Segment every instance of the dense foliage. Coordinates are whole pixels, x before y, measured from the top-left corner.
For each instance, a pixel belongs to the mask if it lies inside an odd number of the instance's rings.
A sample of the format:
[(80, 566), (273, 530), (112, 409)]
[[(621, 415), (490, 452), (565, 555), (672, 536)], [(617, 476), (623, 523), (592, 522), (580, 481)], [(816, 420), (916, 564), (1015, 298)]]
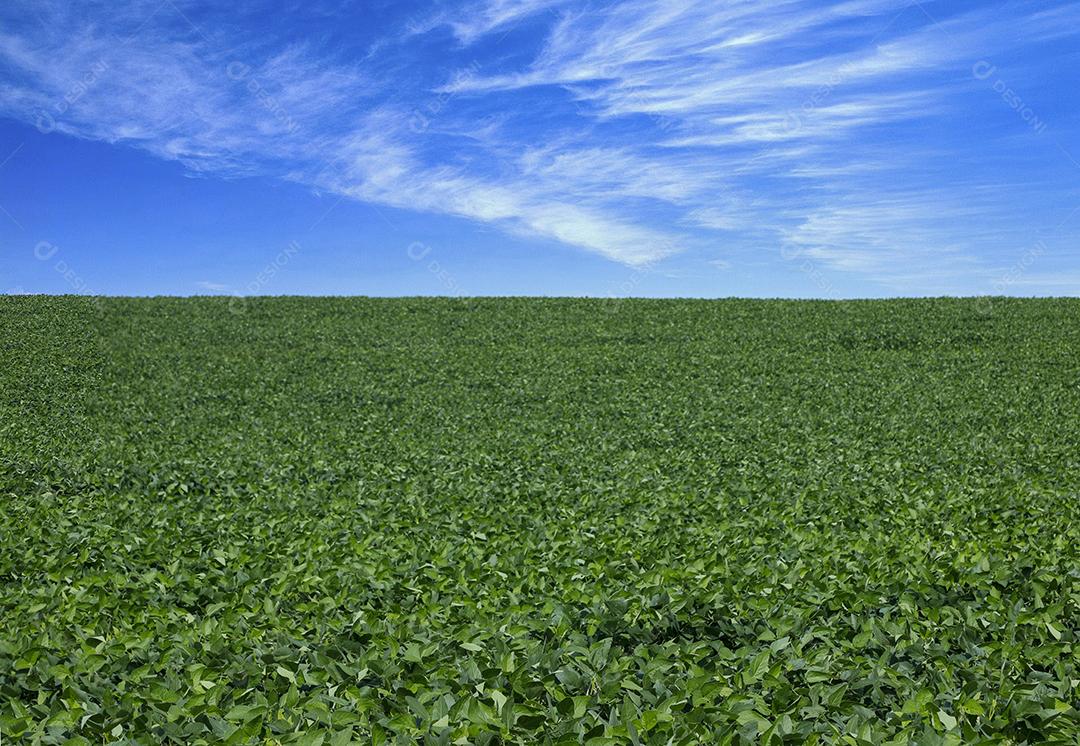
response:
[(1028, 744), (1080, 742), (1080, 508), (1080, 301), (934, 300), (866, 302), (364, 299), (112, 299), (5, 297), (0, 300), (0, 728), (3, 743), (558, 744)]

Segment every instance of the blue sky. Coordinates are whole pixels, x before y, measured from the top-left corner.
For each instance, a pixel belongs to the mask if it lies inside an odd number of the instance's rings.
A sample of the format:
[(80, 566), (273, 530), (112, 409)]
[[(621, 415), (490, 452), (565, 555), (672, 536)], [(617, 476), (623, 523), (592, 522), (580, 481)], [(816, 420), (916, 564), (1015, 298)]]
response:
[(556, 0), (478, 0), (466, 2), (255, 2), (7, 0), (0, 12), (0, 292), (175, 294), (557, 295), (865, 297), (907, 295), (1080, 295), (1080, 97), (1080, 4), (1067, 2), (935, 2), (931, 0), (560, 2)]

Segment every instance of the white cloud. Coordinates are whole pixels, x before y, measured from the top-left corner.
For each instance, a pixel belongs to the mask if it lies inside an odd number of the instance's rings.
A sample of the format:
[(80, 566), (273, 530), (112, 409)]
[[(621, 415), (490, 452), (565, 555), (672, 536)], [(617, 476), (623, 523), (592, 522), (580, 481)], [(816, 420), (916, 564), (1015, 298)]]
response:
[(505, 34), (515, 26), (543, 12), (554, 10), (569, 4), (569, 0), (475, 0), (463, 3), (461, 8), (443, 10), (409, 25), (407, 32), (408, 37), (427, 33), (439, 27), (449, 27), (461, 44), (471, 44), (496, 31)]
[[(1007, 199), (964, 201), (970, 185), (949, 184), (947, 170), (937, 170), (937, 181), (922, 176), (942, 155), (926, 156), (905, 133), (919, 122), (946, 114), (967, 85), (972, 53), (1016, 46), (1016, 29), (1046, 37), (1080, 13), (1066, 4), (1020, 17), (984, 9), (931, 22), (906, 0), (776, 1), (644, 0), (584, 5), (555, 0), (478, 0), (412, 25), (407, 42), (385, 45), (356, 62), (316, 45), (229, 36), (228, 28), (194, 31), (172, 4), (148, 0), (122, 5), (24, 0), (0, 10), (0, 113), (68, 135), (131, 145), (207, 174), (269, 173), (354, 199), (492, 224), (510, 233), (561, 242), (631, 265), (645, 265), (692, 246), (749, 236), (774, 252), (779, 244), (836, 269), (883, 277), (905, 273), (914, 261), (941, 269), (963, 266), (973, 252), (969, 223), (991, 210), (999, 223), (1008, 215)], [(481, 48), (524, 24), (549, 27), (531, 61), (508, 63), (500, 49), (481, 65), (442, 72), (442, 47), (421, 54), (412, 48), (435, 44)], [(887, 130), (889, 149), (860, 148), (862, 137)], [(417, 82), (437, 74), (450, 81), (434, 91)], [(431, 112), (431, 126), (411, 126), (416, 110)], [(426, 59), (428, 77), (399, 74)], [(450, 29), (458, 43), (447, 45), (434, 28)], [(942, 214), (945, 207), (969, 219), (962, 225)]]
[(572, 204), (565, 200), (565, 183), (558, 174), (546, 176), (527, 169), (515, 176), (498, 180), (476, 176), (457, 168), (425, 166), (399, 130), (402, 117), (386, 109), (373, 114), (362, 128), (363, 134), (338, 144), (339, 159), (317, 173), (294, 173), (293, 179), (336, 193), (401, 208), (438, 212), (496, 224), (511, 232), (553, 239), (590, 250), (617, 261), (636, 266), (679, 251), (678, 235), (646, 228), (604, 211), (603, 200), (584, 199)]
[(466, 9), (457, 19), (448, 21), (455, 34), (463, 43), (470, 43), (485, 35), (497, 31), (505, 32), (507, 28), (519, 23), (539, 13), (567, 4), (567, 0), (486, 0)]
[(979, 237), (959, 234), (953, 227), (983, 213), (972, 194), (961, 196), (948, 191), (926, 188), (911, 191), (882, 189), (877, 193), (827, 192), (819, 201), (792, 212), (793, 226), (782, 231), (785, 256), (791, 259), (808, 259), (836, 270), (861, 273), (887, 280), (919, 278), (924, 280), (963, 268), (971, 272), (975, 263), (972, 249)]
[(1039, 274), (1030, 274), (1014, 278), (1010, 277), (1003, 285), (1015, 285), (1027, 287), (1040, 287), (1060, 289), (1070, 294), (1080, 294), (1080, 274), (1074, 273), (1052, 274), (1043, 273)]

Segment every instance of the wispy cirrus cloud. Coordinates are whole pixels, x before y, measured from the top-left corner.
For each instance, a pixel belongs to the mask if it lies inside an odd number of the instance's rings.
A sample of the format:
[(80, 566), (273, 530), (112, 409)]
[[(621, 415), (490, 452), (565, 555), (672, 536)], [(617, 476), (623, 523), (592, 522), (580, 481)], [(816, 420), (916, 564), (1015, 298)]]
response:
[[(148, 23), (137, 39), (126, 42), (122, 30), (107, 33), (88, 23), (63, 23), (72, 16), (57, 4), (39, 29), (28, 23), (34, 41), (8, 34), (0, 36), (0, 59), (15, 72), (15, 81), (6, 84), (5, 113), (68, 135), (131, 145), (182, 163), (194, 172), (233, 175), (269, 172), (345, 196), (406, 209), (417, 209), (494, 223), (514, 233), (550, 238), (632, 264), (677, 251), (678, 235), (641, 225), (616, 211), (586, 188), (571, 202), (555, 174), (530, 173), (523, 169), (493, 177), (447, 161), (432, 159), (426, 138), (409, 129), (409, 110), (377, 97), (389, 84), (369, 78), (366, 70), (315, 56), (309, 48), (294, 45), (263, 58), (249, 48), (232, 54), (187, 24), (185, 15)], [(91, 89), (58, 110), (86, 71), (103, 66), (106, 71)], [(425, 89), (413, 93), (421, 101), (434, 94)], [(133, 16), (120, 26), (124, 30), (136, 23)]]
[(599, 196), (585, 184), (579, 199), (569, 201), (565, 182), (559, 174), (526, 168), (495, 176), (478, 175), (453, 166), (433, 166), (426, 164), (417, 149), (405, 143), (396, 128), (403, 114), (387, 109), (371, 113), (353, 137), (333, 141), (335, 158), (328, 166), (316, 165), (313, 171), (298, 170), (289, 175), (293, 180), (356, 199), (408, 209), (436, 212), (492, 223), (516, 234), (543, 236), (586, 249), (628, 264), (641, 264), (679, 251), (677, 239), (667, 232), (651, 229), (606, 209), (611, 200), (608, 195)]
[[(987, 163), (1022, 146), (1000, 145), (1012, 122), (969, 72), (974, 62), (1024, 46), (1017, 30), (1051, 41), (1064, 38), (1063, 25), (1080, 19), (1076, 6), (979, 8), (894, 0), (691, 2), (660, 0), (576, 4), (549, 0), (487, 0), (448, 5), (433, 14), (390, 23), (358, 53), (320, 12), (323, 34), (287, 34), (267, 38), (245, 35), (222, 8), (188, 1), (83, 4), (18, 0), (0, 10), (0, 113), (59, 133), (137, 147), (206, 175), (269, 174), (353, 199), (487, 223), (512, 235), (558, 241), (634, 266), (721, 244), (775, 254), (785, 246), (834, 269), (886, 281), (919, 267), (927, 273), (980, 266), (980, 249), (971, 239), (980, 220), (1010, 233), (1039, 188), (970, 200), (979, 180), (998, 178)], [(973, 145), (943, 123), (963, 110), (960, 101), (995, 113), (996, 155), (977, 160)], [(504, 49), (498, 42), (521, 27), (533, 30), (531, 47)], [(962, 181), (940, 165), (942, 157), (967, 158), (973, 165)], [(416, 111), (428, 126), (414, 127)]]
[(482, 0), (478, 1), (463, 3), (458, 7), (441, 11), (409, 25), (409, 35), (427, 32), (443, 26), (450, 28), (461, 43), (470, 44), (491, 33), (502, 32), (538, 14), (567, 6), (570, 0)]

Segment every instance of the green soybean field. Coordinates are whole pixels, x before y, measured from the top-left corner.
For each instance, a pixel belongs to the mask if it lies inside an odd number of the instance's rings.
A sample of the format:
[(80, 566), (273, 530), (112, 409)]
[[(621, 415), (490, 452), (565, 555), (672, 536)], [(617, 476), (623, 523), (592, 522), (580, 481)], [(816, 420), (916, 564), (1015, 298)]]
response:
[(1080, 741), (1080, 303), (1063, 299), (927, 299), (864, 301), (422, 298), (116, 298), (0, 296), (0, 744), (13, 744), (851, 744), (1073, 744)]

